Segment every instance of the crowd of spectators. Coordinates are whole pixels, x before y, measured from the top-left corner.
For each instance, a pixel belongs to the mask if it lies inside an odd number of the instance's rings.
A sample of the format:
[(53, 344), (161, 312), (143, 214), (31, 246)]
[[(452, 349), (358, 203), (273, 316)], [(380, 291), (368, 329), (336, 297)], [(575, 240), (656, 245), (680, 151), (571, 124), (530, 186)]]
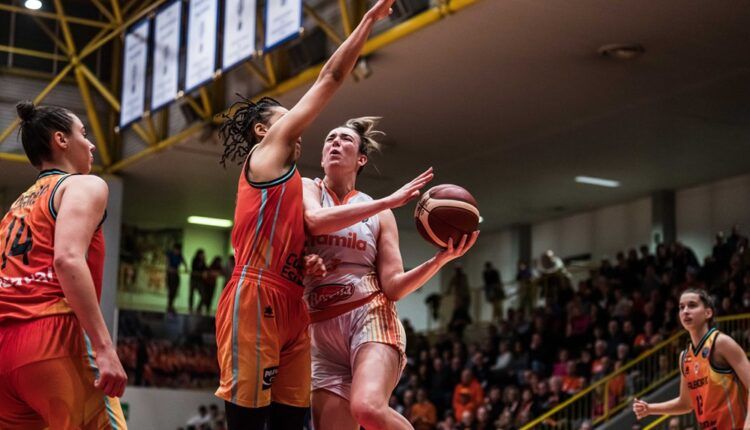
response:
[[(516, 429), (574, 395), (588, 385), (602, 378), (680, 329), (677, 308), (680, 292), (689, 287), (706, 288), (716, 300), (718, 316), (750, 311), (750, 252), (747, 239), (735, 227), (728, 237), (717, 233), (714, 251), (701, 262), (690, 248), (679, 242), (658, 245), (654, 254), (647, 246), (616, 254), (615, 261), (605, 260), (574, 288), (564, 270), (530, 272), (527, 265), (519, 265), (520, 295), (528, 294), (528, 290), (544, 299), (544, 306), (536, 306), (536, 298), (524, 299), (530, 305), (512, 310), (488, 327), (482, 340), (465, 341), (460, 330), (429, 341), (425, 335), (417, 335), (406, 321), (408, 364), (390, 402), (391, 406), (411, 421), (417, 430), (437, 429)], [(628, 379), (623, 375), (609, 383), (609, 401), (615, 404), (629, 394)], [(659, 356), (659, 373), (665, 375), (674, 369), (675, 357)], [(593, 407), (593, 418), (601, 413), (603, 404)]]

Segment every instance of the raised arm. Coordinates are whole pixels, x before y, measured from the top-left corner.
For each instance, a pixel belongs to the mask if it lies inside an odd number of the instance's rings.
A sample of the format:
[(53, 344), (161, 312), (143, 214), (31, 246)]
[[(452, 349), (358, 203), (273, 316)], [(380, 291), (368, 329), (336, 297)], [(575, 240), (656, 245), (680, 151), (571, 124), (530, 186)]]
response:
[(55, 270), (67, 302), (72, 309), (85, 332), (90, 338), (92, 347), (95, 352), (99, 376), (94, 385), (110, 396), (121, 396), (124, 391), (127, 377), (117, 355), (100, 310), (93, 279), (88, 266), (86, 255), (92, 238), (102, 219), (106, 206), (108, 191), (106, 183), (97, 176), (73, 176), (64, 181), (58, 193), (59, 199), (55, 231), (54, 262)]
[(429, 169), (388, 196), (380, 199), (369, 201), (324, 208), (320, 205), (321, 197), (321, 189), (314, 181), (307, 178), (303, 178), (304, 191), (303, 198), (305, 215), (304, 215), (307, 232), (312, 235), (329, 234), (357, 223), (382, 211), (403, 206), (411, 200), (419, 196), (419, 190), (433, 178), (432, 168)]
[(479, 231), (476, 231), (469, 236), (465, 235), (457, 247), (453, 246), (452, 240), (449, 240), (448, 248), (437, 252), (436, 255), (408, 272), (404, 272), (403, 262), (399, 247), (398, 232), (394, 214), (388, 209), (380, 214), (380, 234), (378, 240), (377, 270), (380, 286), (386, 296), (393, 301), (397, 301), (419, 288), (438, 272), (446, 263), (463, 255), (472, 247), (478, 237)]
[[(665, 402), (650, 404), (642, 400), (635, 398), (633, 402), (633, 410), (638, 420), (650, 415), (680, 415), (688, 413), (692, 411), (690, 397), (687, 382), (680, 371), (681, 384), (679, 396), (671, 400)], [(682, 356), (679, 362), (682, 363)]]
[(292, 109), (270, 127), (262, 142), (253, 154), (253, 162), (251, 167), (254, 172), (265, 166), (277, 170), (281, 167), (289, 165), (297, 142), (305, 130), (322, 111), (330, 101), (336, 91), (343, 83), (347, 75), (351, 72), (362, 49), (375, 23), (389, 15), (391, 6), (395, 0), (379, 0), (366, 14), (351, 34), (339, 47), (325, 64), (311, 88), (307, 91)]

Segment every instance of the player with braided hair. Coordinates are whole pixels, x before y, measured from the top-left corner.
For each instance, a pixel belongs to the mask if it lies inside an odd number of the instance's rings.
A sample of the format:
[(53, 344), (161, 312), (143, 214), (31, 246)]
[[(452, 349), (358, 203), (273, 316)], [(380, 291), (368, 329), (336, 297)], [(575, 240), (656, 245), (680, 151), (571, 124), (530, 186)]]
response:
[(356, 28), (324, 65), (317, 79), (295, 106), (288, 110), (270, 98), (264, 98), (255, 103), (245, 100), (233, 106), (220, 131), (226, 147), (221, 162), (240, 160), (243, 164), (238, 186), (232, 241), (237, 264), (220, 300), (216, 317), (217, 352), (220, 369), (220, 386), (215, 394), (225, 400), (228, 429), (264, 429), (268, 420), (272, 430), (301, 429), (310, 399), (310, 347), (307, 312), (302, 296), (303, 268), (323, 270), (314, 256), (304, 258), (305, 230), (303, 215), (303, 186), (296, 165), (301, 149), (301, 135), (329, 102), (352, 69), (375, 23), (388, 16), (394, 0), (379, 0), (364, 16)]

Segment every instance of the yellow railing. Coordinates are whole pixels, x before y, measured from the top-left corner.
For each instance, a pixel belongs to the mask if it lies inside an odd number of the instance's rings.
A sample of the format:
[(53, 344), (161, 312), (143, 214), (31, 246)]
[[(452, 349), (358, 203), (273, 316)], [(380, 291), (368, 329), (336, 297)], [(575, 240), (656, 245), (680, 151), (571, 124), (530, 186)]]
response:
[[(541, 429), (568, 430), (579, 429), (583, 421), (590, 420), (595, 426), (602, 423), (629, 406), (633, 397), (642, 397), (676, 376), (679, 368), (678, 362), (680, 353), (689, 342), (687, 332), (681, 330), (612, 373), (596, 381), (561, 404), (523, 426), (520, 430)], [(746, 351), (750, 348), (750, 313), (717, 318), (717, 328), (733, 337)], [(658, 422), (663, 423), (667, 417)]]
[(679, 423), (677, 428), (680, 429), (685, 428), (691, 426), (696, 429), (695, 415), (691, 413), (680, 416), (673, 416), (665, 415), (660, 417), (656, 420), (643, 427), (643, 430), (669, 430), (669, 428), (671, 421), (676, 419)]

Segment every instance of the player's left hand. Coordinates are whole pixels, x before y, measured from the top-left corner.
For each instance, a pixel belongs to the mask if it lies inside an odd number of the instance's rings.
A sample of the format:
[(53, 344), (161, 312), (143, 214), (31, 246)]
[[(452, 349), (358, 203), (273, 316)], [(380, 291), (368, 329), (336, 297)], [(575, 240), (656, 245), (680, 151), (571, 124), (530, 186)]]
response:
[(464, 255), (475, 243), (480, 232), (479, 230), (478, 230), (469, 235), (464, 234), (457, 246), (454, 246), (453, 239), (449, 239), (447, 248), (444, 249), (438, 252), (436, 256), (439, 260), (440, 264), (443, 265), (451, 261)]
[(325, 276), (327, 274), (326, 267), (323, 260), (319, 255), (315, 254), (309, 254), (304, 257), (304, 276), (318, 277), (317, 278)]

